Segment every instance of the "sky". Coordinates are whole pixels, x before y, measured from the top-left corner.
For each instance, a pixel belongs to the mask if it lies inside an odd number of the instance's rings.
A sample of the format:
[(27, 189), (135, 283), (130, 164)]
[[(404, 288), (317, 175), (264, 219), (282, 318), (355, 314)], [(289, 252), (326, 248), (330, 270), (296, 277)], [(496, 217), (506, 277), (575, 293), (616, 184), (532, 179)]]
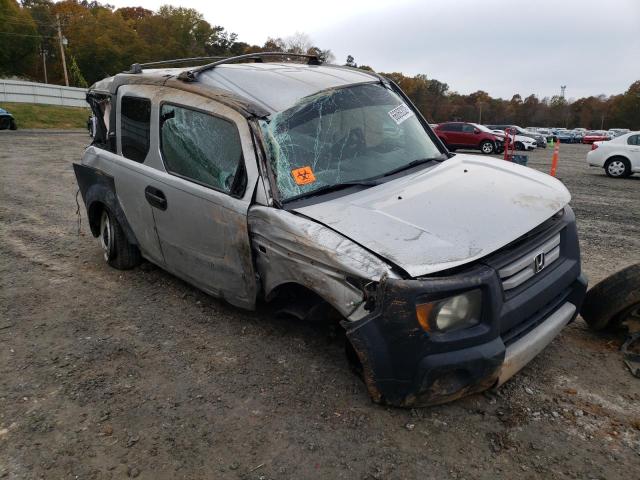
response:
[(350, 53), (358, 64), (368, 65), (380, 72), (401, 72), (407, 75), (423, 74), (449, 84), (450, 90), (466, 94), (482, 89), (493, 96), (510, 99), (516, 92), (523, 97), (534, 94), (541, 98), (560, 94), (560, 86), (565, 85), (568, 99), (600, 94), (609, 95), (622, 93), (636, 80), (640, 80), (640, 0), (323, 0), (316, 2), (289, 0), (218, 2), (199, 0), (106, 0), (114, 6), (142, 6), (154, 11), (164, 4), (194, 8), (202, 13), (208, 22), (238, 34), (238, 41), (262, 45), (268, 37), (286, 37), (299, 32), (306, 33), (319, 48), (332, 50), (337, 63), (343, 64)]

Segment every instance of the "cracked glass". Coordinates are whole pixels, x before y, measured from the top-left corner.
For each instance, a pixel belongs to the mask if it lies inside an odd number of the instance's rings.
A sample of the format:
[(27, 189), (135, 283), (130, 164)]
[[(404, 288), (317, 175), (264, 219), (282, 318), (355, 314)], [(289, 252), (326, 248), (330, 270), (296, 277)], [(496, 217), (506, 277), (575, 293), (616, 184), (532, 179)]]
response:
[(260, 122), (281, 199), (285, 200), (337, 184), (375, 178), (415, 161), (439, 156), (440, 152), (415, 115), (399, 95), (380, 84), (366, 84), (324, 91), (304, 98), (287, 110), (273, 114), (267, 119)]

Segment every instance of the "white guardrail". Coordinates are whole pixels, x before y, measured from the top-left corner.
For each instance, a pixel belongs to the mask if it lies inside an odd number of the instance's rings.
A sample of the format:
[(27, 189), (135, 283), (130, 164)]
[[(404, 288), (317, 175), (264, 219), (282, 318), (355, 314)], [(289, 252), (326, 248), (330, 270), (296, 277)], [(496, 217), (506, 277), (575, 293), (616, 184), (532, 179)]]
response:
[(85, 100), (86, 90), (87, 89), (24, 81), (4, 79), (0, 79), (0, 102), (10, 102), (44, 104), (79, 107), (89, 107)]

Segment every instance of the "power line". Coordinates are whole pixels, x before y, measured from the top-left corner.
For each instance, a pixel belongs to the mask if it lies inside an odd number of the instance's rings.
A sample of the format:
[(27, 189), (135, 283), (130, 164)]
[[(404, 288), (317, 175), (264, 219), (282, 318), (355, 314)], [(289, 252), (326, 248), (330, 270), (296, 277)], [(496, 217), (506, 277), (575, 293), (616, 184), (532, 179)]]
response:
[(10, 23), (22, 23), (31, 21), (37, 24), (46, 25), (48, 25), (48, 23), (44, 21), (37, 20), (31, 17), (29, 18), (24, 18), (11, 16), (7, 16), (2, 18), (2, 20), (7, 22)]
[(10, 32), (4, 32), (0, 31), (0, 34), (8, 35), (13, 36), (29, 37), (40, 38), (58, 38), (55, 36), (40, 35), (22, 34)]

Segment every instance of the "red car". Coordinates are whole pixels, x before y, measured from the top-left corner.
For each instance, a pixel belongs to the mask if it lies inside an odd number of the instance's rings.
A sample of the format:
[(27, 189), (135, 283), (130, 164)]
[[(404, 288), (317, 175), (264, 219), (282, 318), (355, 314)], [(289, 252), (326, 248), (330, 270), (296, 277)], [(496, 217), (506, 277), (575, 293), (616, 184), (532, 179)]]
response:
[(446, 122), (438, 124), (435, 128), (435, 132), (440, 139), (444, 142), (448, 149), (452, 151), (458, 148), (469, 149), (476, 149), (485, 154), (491, 154), (497, 151), (502, 142), (489, 130), (481, 125), (463, 122)]
[(592, 144), (597, 141), (605, 141), (609, 139), (607, 132), (601, 131), (587, 131), (582, 140), (582, 144)]

